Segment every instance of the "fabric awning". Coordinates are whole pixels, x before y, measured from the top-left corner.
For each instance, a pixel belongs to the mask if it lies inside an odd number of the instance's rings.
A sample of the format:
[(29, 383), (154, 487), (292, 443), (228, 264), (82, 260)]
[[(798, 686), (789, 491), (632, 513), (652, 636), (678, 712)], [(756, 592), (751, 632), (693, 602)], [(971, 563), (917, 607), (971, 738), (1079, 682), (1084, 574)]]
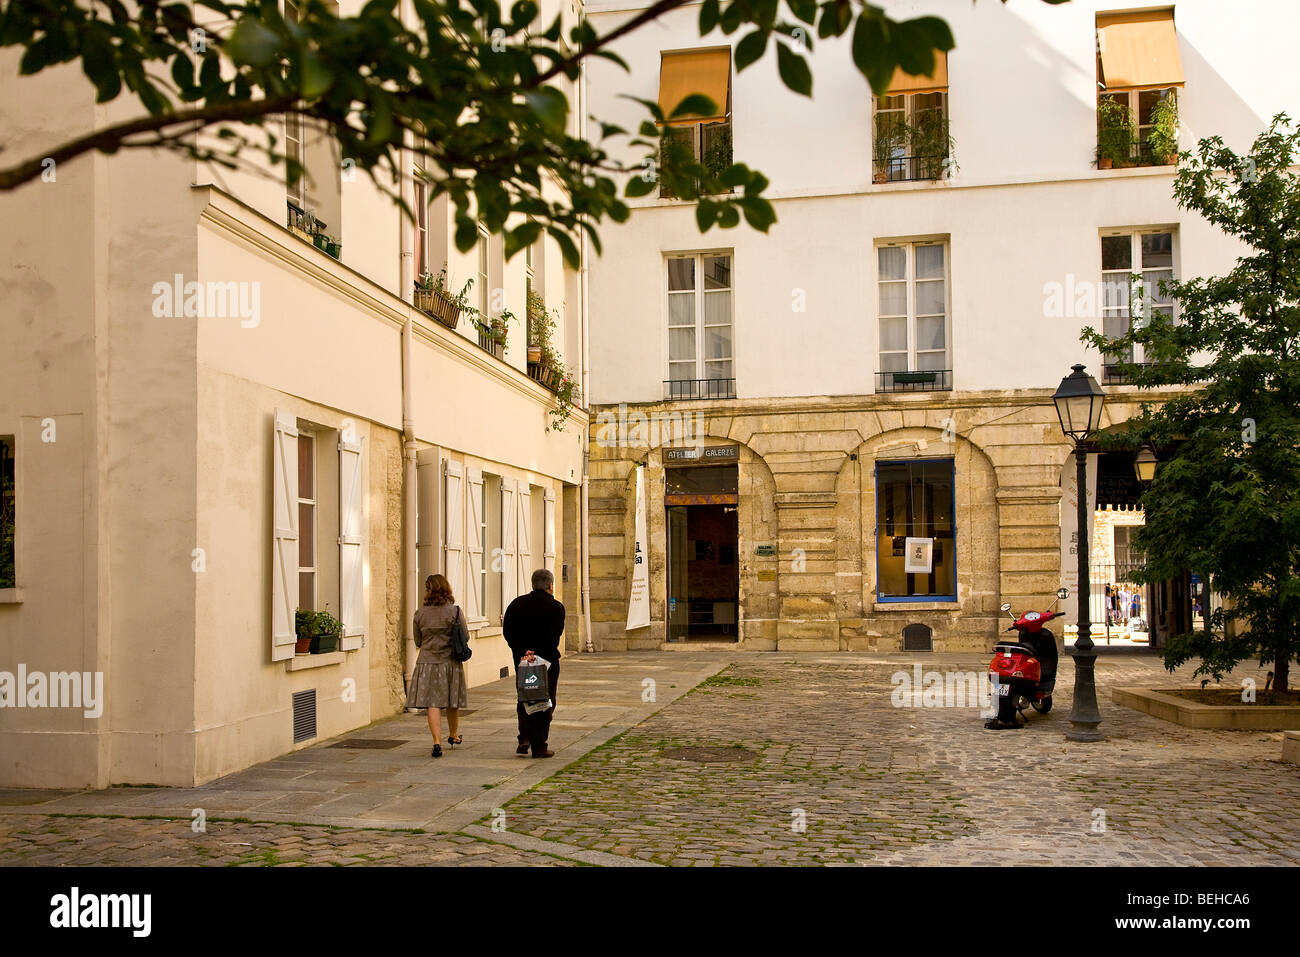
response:
[(906, 74), (899, 68), (895, 69), (887, 95), (896, 95), (912, 93), (924, 93), (945, 92), (948, 87), (948, 75), (947, 52), (935, 50), (935, 65), (933, 73), (927, 76)]
[(1184, 85), (1184, 77), (1178, 48), (1173, 8), (1097, 16), (1098, 45), (1102, 86), (1106, 91), (1160, 89)]
[(729, 103), (731, 48), (725, 48), (662, 54), (658, 104), (667, 116), (689, 95), (702, 94), (709, 97), (715, 104), (715, 113), (709, 116), (693, 115), (672, 120), (668, 125), (677, 126), (722, 122), (726, 119)]

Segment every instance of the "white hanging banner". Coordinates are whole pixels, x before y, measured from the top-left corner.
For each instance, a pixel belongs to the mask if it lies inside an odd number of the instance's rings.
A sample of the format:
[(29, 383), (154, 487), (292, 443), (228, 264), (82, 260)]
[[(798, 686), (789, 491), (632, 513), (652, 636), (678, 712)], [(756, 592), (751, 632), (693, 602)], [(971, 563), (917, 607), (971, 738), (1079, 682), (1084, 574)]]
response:
[(635, 518), (635, 534), (632, 575), (628, 606), (627, 630), (646, 627), (650, 624), (648, 579), (647, 505), (645, 495), (645, 466), (638, 466), (636, 479)]

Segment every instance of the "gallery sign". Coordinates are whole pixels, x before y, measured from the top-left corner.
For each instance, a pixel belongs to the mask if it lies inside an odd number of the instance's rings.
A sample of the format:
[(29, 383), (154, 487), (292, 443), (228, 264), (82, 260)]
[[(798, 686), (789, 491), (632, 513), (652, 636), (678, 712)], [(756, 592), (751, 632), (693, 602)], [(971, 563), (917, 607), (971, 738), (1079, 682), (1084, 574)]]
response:
[(665, 450), (665, 463), (676, 465), (705, 464), (722, 464), (738, 462), (740, 446), (736, 445), (722, 446), (678, 448)]

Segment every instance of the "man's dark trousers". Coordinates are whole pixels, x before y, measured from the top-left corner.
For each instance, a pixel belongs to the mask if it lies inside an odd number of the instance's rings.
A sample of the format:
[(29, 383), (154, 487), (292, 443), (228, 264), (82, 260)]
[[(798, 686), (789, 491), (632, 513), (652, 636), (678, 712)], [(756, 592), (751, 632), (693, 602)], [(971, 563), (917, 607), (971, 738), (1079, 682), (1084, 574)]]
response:
[(544, 753), (547, 748), (551, 719), (555, 708), (559, 668), (559, 661), (551, 663), (547, 671), (549, 697), (552, 704), (551, 708), (528, 715), (522, 702), (517, 704), (518, 726), (518, 741), (520, 745), (528, 743), (534, 756)]

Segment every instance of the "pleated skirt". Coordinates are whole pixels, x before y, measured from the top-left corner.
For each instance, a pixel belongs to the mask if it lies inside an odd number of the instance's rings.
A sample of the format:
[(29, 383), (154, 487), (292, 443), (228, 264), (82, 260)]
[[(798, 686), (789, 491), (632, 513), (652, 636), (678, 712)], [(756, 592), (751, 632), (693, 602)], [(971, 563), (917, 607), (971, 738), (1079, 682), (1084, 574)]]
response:
[(426, 661), (417, 659), (408, 694), (407, 708), (464, 708), (467, 704), (467, 689), (462, 662), (453, 661)]

